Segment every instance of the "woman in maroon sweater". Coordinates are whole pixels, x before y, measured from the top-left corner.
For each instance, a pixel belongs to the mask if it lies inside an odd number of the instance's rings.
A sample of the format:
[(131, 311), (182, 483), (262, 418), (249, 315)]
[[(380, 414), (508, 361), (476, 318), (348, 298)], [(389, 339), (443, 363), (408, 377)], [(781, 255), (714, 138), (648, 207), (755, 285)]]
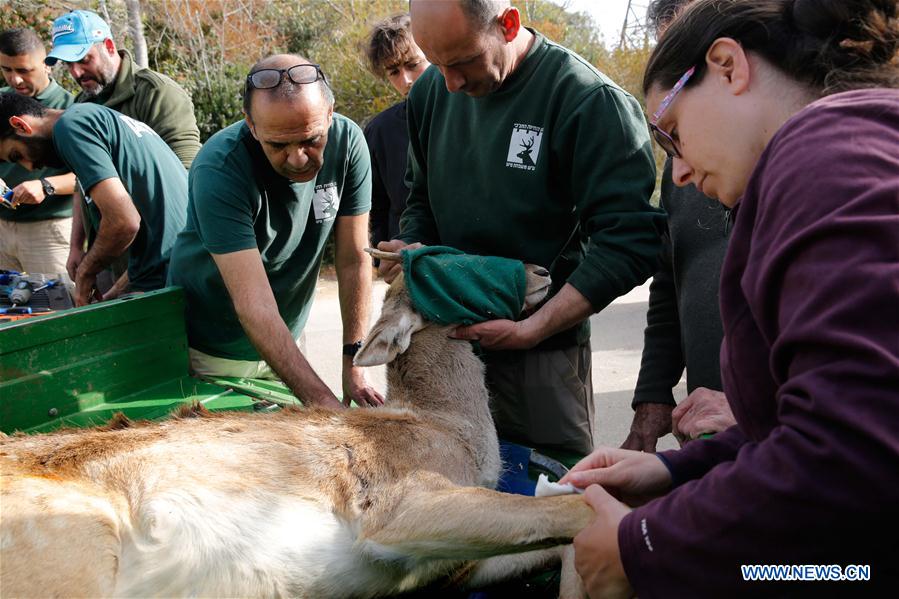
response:
[[(585, 496), (597, 513), (596, 521), (575, 539), (578, 568), (592, 596), (727, 596), (876, 595), (899, 588), (899, 214), (899, 11), (896, 0), (697, 0), (672, 23), (651, 56), (643, 81), (655, 140), (674, 158), (673, 179), (678, 186), (690, 183), (733, 209), (735, 221), (721, 279), (720, 298), (725, 337), (721, 352), (722, 381), (738, 425), (713, 437), (658, 456), (610, 448), (600, 449), (581, 462), (565, 479), (588, 489)], [(752, 582), (744, 566), (767, 564), (799, 566), (768, 573), (794, 582)], [(866, 582), (796, 582), (815, 578), (866, 577)]]

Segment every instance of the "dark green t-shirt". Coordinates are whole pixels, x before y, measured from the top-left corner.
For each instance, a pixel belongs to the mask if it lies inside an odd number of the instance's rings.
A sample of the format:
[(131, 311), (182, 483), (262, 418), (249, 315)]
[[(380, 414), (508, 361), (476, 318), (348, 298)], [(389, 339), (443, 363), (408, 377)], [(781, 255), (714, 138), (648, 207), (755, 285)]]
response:
[(315, 180), (305, 183), (293, 183), (275, 172), (244, 122), (235, 123), (210, 138), (195, 159), (190, 172), (190, 196), (187, 226), (179, 236), (172, 254), (170, 282), (184, 287), (187, 299), (187, 324), (190, 346), (211, 355), (236, 360), (260, 360), (260, 356), (247, 337), (238, 319), (223, 281), (210, 253), (221, 254), (258, 248), (281, 316), (295, 337), (299, 337), (308, 316), (326, 241), (337, 217), (363, 214), (370, 209), (371, 181), (369, 154), (360, 128), (347, 118), (335, 113), (329, 130), (323, 165)]
[[(14, 210), (0, 208), (0, 219), (11, 221), (24, 222), (71, 217), (72, 213), (72, 194), (47, 196), (41, 204), (35, 205), (20, 205)], [(4, 180), (9, 187), (13, 188), (23, 182), (68, 173), (68, 168), (47, 168), (31, 171), (14, 163), (0, 162), (0, 179)], [(57, 109), (66, 109), (73, 103), (74, 97), (68, 92), (51, 79), (50, 83), (43, 91), (36, 95), (35, 99), (48, 108)], [(16, 93), (9, 87), (2, 87), (0, 93)]]
[(187, 173), (179, 160), (158, 134), (145, 124), (103, 106), (92, 104), (76, 104), (65, 111), (53, 128), (53, 141), (59, 155), (75, 174), (88, 207), (88, 214), (93, 230), (98, 230), (101, 218), (100, 212), (91, 200), (90, 191), (98, 183), (109, 178), (119, 178), (130, 196), (141, 218), (138, 234), (129, 248), (128, 272), (131, 288), (140, 291), (159, 289), (165, 285), (170, 251), (177, 235), (185, 225), (187, 201)]
[[(639, 102), (579, 56), (537, 34), (526, 58), (496, 92), (477, 98), (447, 91), (444, 79), (437, 67), (428, 68), (414, 84), (407, 101), (410, 138), (410, 196), (401, 220), (399, 240), (454, 247), (469, 253), (514, 258), (550, 268), (555, 291), (568, 281), (598, 310), (647, 279), (657, 268), (664, 214), (649, 204), (655, 181), (655, 166), (647, 127)], [(573, 342), (571, 333), (547, 341), (543, 347)], [(586, 328), (576, 336), (584, 342)]]

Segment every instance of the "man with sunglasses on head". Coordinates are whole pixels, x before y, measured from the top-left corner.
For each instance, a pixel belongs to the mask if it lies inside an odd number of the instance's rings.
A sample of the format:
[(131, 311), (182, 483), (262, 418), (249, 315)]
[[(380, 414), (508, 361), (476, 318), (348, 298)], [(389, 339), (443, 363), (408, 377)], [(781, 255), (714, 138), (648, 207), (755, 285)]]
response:
[(372, 262), (362, 249), (367, 245), (371, 187), (370, 160), (362, 132), (351, 120), (333, 111), (333, 94), (319, 66), (298, 55), (276, 55), (262, 59), (251, 70), (245, 83), (244, 104), (245, 119), (220, 131), (203, 146), (190, 171), (188, 219), (173, 249), (170, 281), (184, 288), (187, 300), (187, 324), (192, 369), (199, 375), (281, 379), (304, 404), (337, 409), (343, 405), (312, 369), (297, 344), (309, 313), (327, 240), (333, 229), (335, 236), (335, 260), (343, 325), (343, 401), (380, 406), (384, 398), (367, 384), (363, 371), (351, 363), (368, 325)]

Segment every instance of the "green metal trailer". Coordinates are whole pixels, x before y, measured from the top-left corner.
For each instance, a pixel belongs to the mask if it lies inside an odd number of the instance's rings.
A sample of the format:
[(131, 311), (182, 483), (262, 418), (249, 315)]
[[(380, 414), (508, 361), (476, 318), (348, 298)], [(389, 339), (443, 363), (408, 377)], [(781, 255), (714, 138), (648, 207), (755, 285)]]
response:
[(106, 423), (115, 412), (122, 412), (131, 419), (156, 419), (164, 417), (181, 404), (198, 402), (210, 410), (250, 410), (299, 403), (282, 383), (251, 379), (228, 379), (202, 380), (189, 375), (182, 289), (173, 287), (131, 297), (0, 324), (0, 430), (6, 433), (50, 431), (63, 426), (83, 427)]

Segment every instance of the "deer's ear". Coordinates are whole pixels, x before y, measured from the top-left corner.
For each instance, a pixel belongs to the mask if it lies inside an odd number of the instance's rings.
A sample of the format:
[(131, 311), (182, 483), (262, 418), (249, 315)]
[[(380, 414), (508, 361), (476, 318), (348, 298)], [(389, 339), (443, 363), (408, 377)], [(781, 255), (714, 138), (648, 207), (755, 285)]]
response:
[(370, 332), (367, 339), (353, 360), (355, 366), (373, 366), (389, 363), (408, 349), (412, 334), (424, 327), (424, 321), (418, 314), (411, 310), (385, 310)]

